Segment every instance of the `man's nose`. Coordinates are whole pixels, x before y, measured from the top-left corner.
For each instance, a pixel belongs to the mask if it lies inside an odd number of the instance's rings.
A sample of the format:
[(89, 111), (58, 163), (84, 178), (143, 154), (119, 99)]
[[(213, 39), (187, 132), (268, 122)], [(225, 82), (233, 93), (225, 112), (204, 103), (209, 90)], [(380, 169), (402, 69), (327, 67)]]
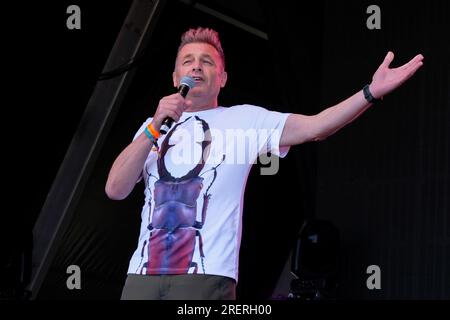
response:
[(202, 71), (202, 70), (201, 66), (199, 62), (196, 62), (192, 67), (192, 71)]

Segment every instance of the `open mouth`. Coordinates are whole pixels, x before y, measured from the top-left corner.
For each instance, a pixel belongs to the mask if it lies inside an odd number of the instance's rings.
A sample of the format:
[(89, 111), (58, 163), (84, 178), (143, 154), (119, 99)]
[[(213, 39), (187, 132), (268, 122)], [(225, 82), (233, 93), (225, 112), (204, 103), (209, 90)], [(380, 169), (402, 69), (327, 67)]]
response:
[(198, 76), (192, 76), (192, 77), (196, 83), (203, 82), (204, 80), (202, 77)]

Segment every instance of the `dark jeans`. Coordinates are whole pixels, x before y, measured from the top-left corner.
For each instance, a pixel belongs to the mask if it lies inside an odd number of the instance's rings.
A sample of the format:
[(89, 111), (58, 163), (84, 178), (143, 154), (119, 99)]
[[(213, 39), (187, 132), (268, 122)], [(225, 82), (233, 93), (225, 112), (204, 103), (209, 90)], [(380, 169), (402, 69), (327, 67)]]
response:
[(235, 300), (236, 296), (236, 284), (235, 280), (224, 276), (191, 274), (175, 275), (146, 275), (128, 274), (122, 293), (121, 300)]

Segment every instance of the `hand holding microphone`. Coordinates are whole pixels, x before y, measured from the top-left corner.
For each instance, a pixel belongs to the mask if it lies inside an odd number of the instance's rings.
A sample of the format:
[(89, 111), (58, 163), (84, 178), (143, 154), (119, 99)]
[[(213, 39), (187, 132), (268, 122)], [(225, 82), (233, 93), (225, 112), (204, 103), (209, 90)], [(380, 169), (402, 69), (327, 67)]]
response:
[[(195, 81), (192, 77), (186, 76), (185, 76), (180, 80), (180, 85), (178, 89), (178, 93), (184, 98), (186, 97), (190, 89), (192, 89), (195, 85)], [(171, 116), (165, 118), (161, 126), (160, 131), (161, 134), (166, 134), (170, 129), (173, 124), (174, 120)], [(181, 116), (181, 114), (178, 115)]]

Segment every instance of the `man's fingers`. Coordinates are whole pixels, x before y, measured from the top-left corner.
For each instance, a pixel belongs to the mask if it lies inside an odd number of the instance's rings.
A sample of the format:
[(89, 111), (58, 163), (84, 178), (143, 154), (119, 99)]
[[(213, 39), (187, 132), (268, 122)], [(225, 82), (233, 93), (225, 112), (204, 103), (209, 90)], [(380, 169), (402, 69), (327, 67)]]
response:
[(178, 121), (181, 116), (181, 114), (175, 110), (168, 110), (167, 115), (171, 118), (176, 122), (178, 122)]
[(412, 76), (423, 64), (423, 62), (422, 61), (418, 61), (414, 66), (413, 65), (410, 71), (409, 70), (409, 75)]
[(168, 96), (162, 99), (165, 101), (172, 102), (176, 102), (175, 103), (184, 101), (184, 98), (180, 96), (182, 95), (177, 94), (175, 95)]
[(421, 66), (423, 65), (423, 61), (424, 59), (423, 55), (419, 54), (417, 56), (413, 58), (413, 63), (414, 67), (418, 66), (416, 70)]
[(422, 61), (424, 58), (425, 57), (421, 54), (419, 54), (415, 56), (412, 60), (416, 62)]
[(394, 58), (394, 53), (390, 51), (389, 51), (386, 56), (382, 64), (382, 66), (387, 68), (393, 60)]
[(192, 106), (193, 104), (194, 103), (190, 100), (185, 100), (185, 104), (184, 105), (185, 109), (186, 109)]
[(181, 106), (178, 104), (172, 104), (174, 105), (170, 105), (170, 107), (168, 107), (169, 110), (176, 113), (180, 118), (182, 114), (184, 110), (183, 110), (182, 106)]
[(419, 61), (414, 64), (411, 65), (407, 68), (402, 70), (403, 76), (401, 83), (402, 83), (412, 77), (416, 72), (423, 64), (423, 62), (421, 61)]
[(424, 63), (422, 62), (424, 58), (423, 55), (419, 54), (417, 55), (407, 63), (400, 67), (398, 68), (400, 69), (404, 69), (415, 68), (419, 63), (420, 65), (420, 66)]

